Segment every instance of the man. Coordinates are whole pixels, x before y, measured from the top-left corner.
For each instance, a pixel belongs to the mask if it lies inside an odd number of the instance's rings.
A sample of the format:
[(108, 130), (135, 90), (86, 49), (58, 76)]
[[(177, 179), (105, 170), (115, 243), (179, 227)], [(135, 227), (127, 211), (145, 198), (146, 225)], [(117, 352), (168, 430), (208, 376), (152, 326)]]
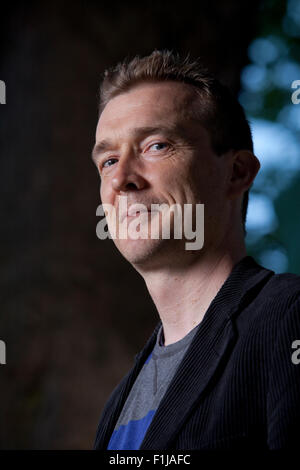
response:
[[(268, 449), (289, 448), (297, 445), (296, 427), (300, 419), (300, 367), (292, 358), (294, 341), (300, 338), (300, 278), (292, 274), (275, 275), (273, 271), (263, 268), (247, 255), (244, 241), (248, 191), (259, 169), (259, 161), (253, 153), (251, 133), (242, 108), (229, 91), (203, 69), (199, 63), (181, 59), (168, 51), (154, 51), (151, 55), (125, 62), (106, 72), (101, 89), (100, 114), (96, 132), (96, 142), (92, 156), (101, 176), (101, 201), (119, 214), (118, 221), (107, 214), (109, 231), (120, 234), (121, 222), (127, 221), (126, 235), (140, 213), (133, 210), (137, 203), (144, 205), (146, 216), (138, 225), (149, 235), (150, 216), (159, 221), (159, 237), (140, 238), (118, 235), (113, 239), (121, 253), (143, 277), (159, 314), (160, 320), (144, 348), (135, 358), (135, 364), (112, 393), (101, 416), (93, 449)], [(201, 249), (186, 249), (187, 237), (162, 237), (163, 213), (170, 212), (171, 235), (175, 235), (175, 216), (170, 207), (193, 207), (193, 224), (196, 220), (196, 207), (204, 203), (204, 243)], [(152, 204), (164, 204), (165, 212), (151, 213)], [(121, 209), (120, 199), (126, 196), (127, 209)]]

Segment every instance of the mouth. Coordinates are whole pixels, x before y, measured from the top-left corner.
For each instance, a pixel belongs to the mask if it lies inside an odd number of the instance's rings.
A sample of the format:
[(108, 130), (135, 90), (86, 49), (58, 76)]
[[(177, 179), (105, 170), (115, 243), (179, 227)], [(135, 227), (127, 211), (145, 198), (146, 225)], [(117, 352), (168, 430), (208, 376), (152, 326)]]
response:
[(126, 214), (125, 217), (129, 218), (127, 219), (132, 219), (137, 217), (141, 215), (143, 213), (149, 213), (152, 211), (148, 210), (131, 210), (129, 209)]
[(150, 214), (157, 211), (150, 210), (152, 209), (137, 210), (132, 206), (122, 215), (121, 220), (122, 223), (125, 218), (126, 218), (130, 220), (138, 216), (143, 213), (147, 213)]

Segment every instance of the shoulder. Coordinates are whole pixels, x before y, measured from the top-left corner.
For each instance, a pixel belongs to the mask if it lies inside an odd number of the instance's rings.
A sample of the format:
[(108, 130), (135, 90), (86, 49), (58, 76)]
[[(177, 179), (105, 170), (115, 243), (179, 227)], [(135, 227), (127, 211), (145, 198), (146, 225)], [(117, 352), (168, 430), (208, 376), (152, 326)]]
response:
[[(281, 329), (289, 328), (288, 323), (294, 324), (295, 332), (300, 330), (295, 325), (295, 321), (298, 325), (300, 318), (300, 276), (290, 273), (276, 274), (272, 273), (261, 289), (259, 286), (250, 303), (246, 309), (242, 311), (238, 320), (242, 326), (243, 330), (247, 330), (249, 334), (257, 333), (260, 337), (267, 337), (276, 338)], [(249, 329), (251, 324), (253, 328)]]
[(287, 289), (289, 290), (287, 291), (299, 290), (300, 293), (300, 276), (296, 274), (290, 273), (282, 273), (280, 274), (274, 274), (270, 279), (269, 283), (267, 284), (269, 289), (273, 290), (278, 288), (281, 292)]
[(292, 273), (284, 273), (280, 274), (276, 274), (272, 275), (260, 293), (259, 297), (264, 300), (270, 304), (278, 304), (283, 306), (287, 309), (295, 302), (300, 298), (300, 276)]
[(300, 276), (290, 273), (284, 273), (282, 274), (275, 274), (269, 278), (268, 282), (264, 286), (257, 296), (250, 310), (253, 315), (253, 322), (256, 326), (256, 332), (260, 332), (263, 337), (271, 339), (273, 342), (275, 339), (279, 340), (283, 337), (286, 344), (291, 344), (292, 340), (296, 339), (300, 339)]
[(237, 328), (240, 340), (240, 344), (247, 361), (251, 361), (261, 365), (269, 370), (276, 369), (276, 364), (285, 364), (281, 367), (288, 369), (292, 366), (291, 357), (293, 353), (293, 346), (296, 340), (300, 340), (300, 276), (291, 273), (277, 274), (272, 274), (262, 288), (258, 286), (254, 297), (244, 310), (241, 311), (237, 318)]

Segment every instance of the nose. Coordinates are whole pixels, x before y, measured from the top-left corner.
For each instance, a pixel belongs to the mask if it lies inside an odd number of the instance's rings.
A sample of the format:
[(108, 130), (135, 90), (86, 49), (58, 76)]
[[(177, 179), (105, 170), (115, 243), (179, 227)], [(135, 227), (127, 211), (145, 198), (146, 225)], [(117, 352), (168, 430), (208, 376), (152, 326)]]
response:
[(119, 193), (126, 192), (133, 190), (139, 190), (144, 189), (146, 185), (146, 180), (142, 175), (137, 160), (132, 156), (128, 156), (123, 158), (121, 157), (118, 161), (116, 170), (112, 179), (112, 186), (115, 191)]

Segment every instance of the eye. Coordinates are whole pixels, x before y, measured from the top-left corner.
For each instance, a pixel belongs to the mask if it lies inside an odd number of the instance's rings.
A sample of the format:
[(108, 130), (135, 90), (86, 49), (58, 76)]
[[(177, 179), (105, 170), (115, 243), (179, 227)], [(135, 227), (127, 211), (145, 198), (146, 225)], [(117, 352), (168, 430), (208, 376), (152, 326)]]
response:
[(118, 160), (115, 158), (111, 158), (103, 162), (102, 167), (105, 168), (110, 166), (112, 165), (108, 162), (113, 162)]
[(148, 148), (150, 149), (156, 147), (154, 146), (158, 147), (154, 150), (162, 150), (167, 147), (168, 147), (169, 144), (168, 144), (164, 142), (158, 142), (151, 144)]

